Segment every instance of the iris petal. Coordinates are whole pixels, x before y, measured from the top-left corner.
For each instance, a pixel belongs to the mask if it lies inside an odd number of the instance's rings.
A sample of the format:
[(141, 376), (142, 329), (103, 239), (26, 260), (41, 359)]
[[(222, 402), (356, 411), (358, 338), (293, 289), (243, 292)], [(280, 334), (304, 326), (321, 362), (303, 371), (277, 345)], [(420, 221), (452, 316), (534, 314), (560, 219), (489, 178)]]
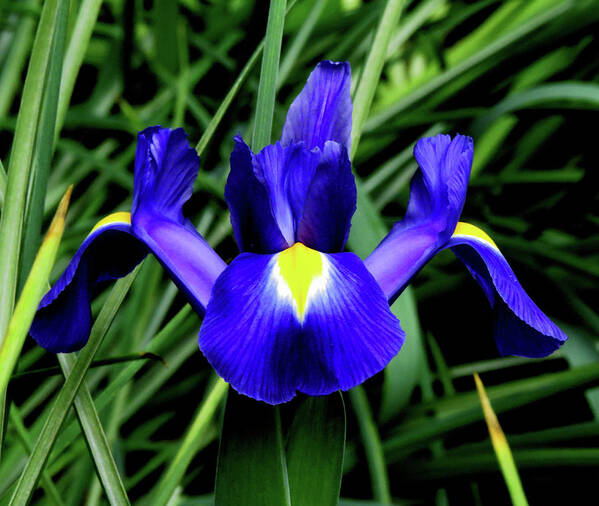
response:
[(410, 187), (410, 198), (406, 214), (405, 221), (415, 224), (430, 223), (435, 222), (444, 240), (448, 240), (453, 232), (458, 221), (465, 201), (467, 188), (473, 157), (473, 143), (470, 137), (457, 135), (452, 139), (447, 135), (438, 135), (434, 137), (420, 139), (414, 149), (414, 155), (420, 168), (413, 178)]
[(349, 152), (352, 121), (352, 106), (350, 93), (351, 73), (349, 62), (338, 62), (324, 61), (319, 63), (309, 77), (305, 86), (290, 106), (282, 133), (281, 142), (284, 146), (301, 141), (303, 141), (308, 149), (316, 147), (322, 150), (326, 141), (331, 140), (343, 145)]
[(335, 142), (327, 141), (324, 146), (323, 152), (319, 163), (310, 182), (299, 222), (297, 226), (297, 239), (308, 246), (323, 252), (335, 252), (342, 251), (349, 235), (351, 220), (356, 208), (356, 186), (347, 152), (343, 146)]
[(283, 250), (289, 246), (279, 227), (272, 211), (268, 192), (264, 184), (257, 179), (254, 170), (253, 160), (254, 154), (238, 135), (235, 139), (235, 148), (231, 155), (230, 160), (231, 169), (225, 189), (225, 198), (231, 213), (231, 222), (235, 239), (241, 252), (255, 252), (272, 253)]
[(209, 300), (212, 285), (226, 265), (183, 215), (182, 207), (191, 195), (193, 182), (197, 174), (199, 159), (195, 151), (189, 145), (182, 129), (174, 130), (152, 127), (139, 133), (135, 165), (134, 195), (132, 213), (117, 213), (99, 222), (84, 242), (62, 276), (42, 300), (31, 329), (31, 334), (43, 348), (55, 352), (68, 352), (78, 350), (86, 344), (91, 328), (91, 299), (94, 288), (100, 282), (121, 277), (128, 273), (145, 257), (149, 248), (168, 271), (175, 282), (186, 295), (196, 311), (202, 313)]
[(183, 205), (191, 195), (199, 164), (199, 156), (189, 144), (182, 128), (174, 130), (150, 127), (139, 134), (135, 172), (134, 199), (132, 211), (132, 227), (134, 234), (148, 246), (168, 272), (173, 280), (186, 296), (193, 308), (202, 314), (208, 302), (213, 284), (226, 265), (183, 215)]
[(472, 138), (458, 135), (452, 139), (446, 134), (419, 140), (414, 149), (414, 154), (420, 168), (411, 181), (409, 201), (405, 217), (394, 225), (391, 231), (364, 262), (377, 280), (391, 303), (397, 298), (413, 277), (449, 240), (459, 219), (464, 203), (473, 154)]
[(40, 346), (52, 352), (71, 352), (81, 349), (87, 342), (91, 328), (91, 300), (93, 291), (99, 282), (120, 278), (129, 273), (147, 255), (147, 248), (133, 235), (127, 213), (117, 213), (101, 221), (87, 237), (62, 275), (42, 300), (31, 328), (30, 333)]
[(567, 337), (536, 305), (523, 289), (509, 265), (493, 241), (481, 230), (469, 224), (460, 223), (447, 246), (462, 260), (485, 293), (496, 314), (495, 339), (501, 355), (516, 355), (536, 358), (547, 356), (558, 348), (566, 341)]
[(199, 336), (200, 348), (217, 372), (238, 391), (253, 398), (273, 404), (289, 401), (298, 391), (313, 395), (324, 395), (339, 389), (346, 390), (360, 383), (382, 369), (400, 349), (404, 336), (397, 320), (390, 311), (384, 295), (359, 258), (351, 253), (324, 254), (298, 244), (276, 255), (243, 254), (236, 258), (217, 280)]

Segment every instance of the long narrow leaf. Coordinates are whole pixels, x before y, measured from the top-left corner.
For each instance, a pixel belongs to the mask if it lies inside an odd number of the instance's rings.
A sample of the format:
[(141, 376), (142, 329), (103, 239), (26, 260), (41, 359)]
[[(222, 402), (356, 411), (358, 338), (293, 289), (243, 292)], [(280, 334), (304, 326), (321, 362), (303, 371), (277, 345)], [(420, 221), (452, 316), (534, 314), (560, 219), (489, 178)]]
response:
[[(74, 400), (74, 406), (97, 470), (107, 497), (111, 505), (130, 505), (127, 494), (111, 452), (110, 447), (87, 385), (83, 381)], [(60, 354), (58, 358), (66, 380), (72, 372), (77, 359), (71, 354)]]
[(11, 375), (36, 312), (38, 306), (47, 287), (49, 278), (63, 233), (66, 214), (72, 190), (71, 185), (63, 197), (37, 256), (12, 317), (5, 337), (0, 345), (0, 392), (5, 392)]
[(115, 315), (130, 287), (138, 271), (137, 269), (126, 277), (117, 282), (93, 326), (89, 340), (87, 344), (80, 353), (70, 375), (61, 389), (39, 434), (32, 453), (14, 491), (10, 504), (15, 505), (25, 504), (30, 500), (57, 436), (60, 429), (89, 367)]
[(478, 374), (475, 372), (474, 377), (478, 394), (480, 399), (485, 419), (489, 432), (492, 443), (500, 468), (509, 491), (513, 506), (529, 506), (527, 501), (522, 485), (509, 445), (489, 400), (486, 394), (484, 386)]
[(287, 452), (287, 465), (290, 493), (293, 506), (336, 506), (338, 502), (342, 475), (345, 445), (346, 418), (342, 394), (328, 396), (312, 397), (303, 400), (295, 415), (288, 437)]
[(68, 15), (68, 0), (47, 0), (43, 8), (24, 86), (8, 171), (6, 197), (0, 222), (0, 287), (0, 340), (6, 331), (15, 300), (22, 230), (26, 199), (34, 160), (34, 152), (40, 118), (42, 100), (45, 92), (46, 74), (50, 65), (54, 36), (61, 19)]
[(270, 143), (274, 108), (276, 95), (276, 87), (286, 8), (286, 0), (271, 0), (269, 12), (259, 86), (254, 121), (254, 127), (252, 141), (252, 147), (256, 152)]

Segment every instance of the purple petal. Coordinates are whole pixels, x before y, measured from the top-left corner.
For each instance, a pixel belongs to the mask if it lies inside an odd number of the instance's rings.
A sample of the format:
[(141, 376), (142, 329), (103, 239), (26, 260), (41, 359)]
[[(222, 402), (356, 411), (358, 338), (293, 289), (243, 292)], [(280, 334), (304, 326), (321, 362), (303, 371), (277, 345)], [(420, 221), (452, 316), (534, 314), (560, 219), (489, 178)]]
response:
[(288, 245), (292, 245), (295, 241), (297, 216), (302, 212), (308, 188), (320, 158), (318, 151), (310, 151), (304, 148), (303, 142), (284, 147), (278, 141), (276, 144), (267, 146), (253, 158), (254, 172), (258, 180), (262, 183), (268, 194), (271, 210), (281, 232), (285, 238)]
[(290, 106), (281, 137), (281, 143), (285, 146), (298, 142), (303, 141), (308, 149), (318, 147), (322, 150), (326, 141), (334, 141), (342, 145), (349, 151), (352, 122), (352, 106), (350, 93), (351, 73), (349, 62), (338, 62), (324, 61), (319, 63), (310, 75), (304, 88)]
[(509, 265), (493, 241), (481, 230), (471, 225), (460, 223), (455, 233), (447, 245), (463, 261), (483, 290), (496, 314), (495, 339), (501, 355), (516, 355), (537, 358), (547, 356), (557, 349), (567, 340), (567, 336), (541, 311), (523, 289)]
[(272, 211), (267, 188), (255, 177), (253, 165), (253, 153), (239, 135), (235, 140), (235, 148), (231, 155), (230, 160), (231, 169), (225, 189), (225, 196), (231, 215), (231, 222), (235, 238), (240, 251), (273, 253), (287, 248), (288, 244), (281, 232)]
[(130, 213), (117, 213), (106, 218), (89, 234), (60, 278), (43, 298), (36, 314), (30, 333), (40, 346), (51, 352), (60, 353), (76, 351), (80, 349), (87, 343), (92, 326), (91, 300), (94, 289), (99, 282), (120, 278), (129, 273), (147, 255), (147, 248), (133, 235), (128, 217)]
[(453, 140), (446, 134), (419, 140), (414, 150), (414, 154), (420, 169), (413, 177), (410, 188), (410, 196), (406, 214), (403, 220), (395, 224), (391, 231), (365, 261), (368, 268), (375, 277), (392, 303), (397, 298), (413, 277), (435, 253), (447, 243), (456, 226), (464, 204), (473, 155), (473, 146), (471, 137), (456, 135)]
[(223, 261), (183, 215), (182, 207), (191, 195), (199, 164), (199, 158), (194, 149), (190, 146), (182, 129), (172, 130), (153, 127), (140, 132), (136, 159), (132, 224), (133, 232), (148, 246), (168, 272), (179, 288), (184, 292), (193, 308), (202, 315), (209, 299), (213, 283), (227, 265)]
[(405, 219), (411, 223), (421, 223), (435, 221), (445, 236), (445, 240), (449, 239), (459, 219), (465, 201), (467, 186), (471, 168), (473, 155), (473, 143), (470, 137), (457, 135), (452, 139), (447, 135), (438, 135), (434, 137), (420, 139), (414, 148), (414, 155), (420, 168), (412, 180), (410, 190), (410, 198)]
[(385, 296), (357, 256), (350, 253), (324, 254), (298, 244), (276, 255), (243, 254), (236, 258), (217, 280), (199, 336), (200, 348), (217, 372), (238, 391), (253, 398), (273, 404), (289, 401), (298, 391), (313, 395), (324, 395), (340, 389), (346, 390), (360, 383), (382, 369), (400, 349), (404, 339), (399, 323), (390, 311)]
[(349, 234), (351, 224), (351, 220), (356, 208), (356, 188), (355, 183), (346, 149), (338, 143), (329, 141), (325, 145), (322, 157), (311, 180), (305, 200), (297, 227), (297, 240), (312, 248), (325, 252), (338, 252), (343, 250)]
[(439, 248), (438, 231), (432, 226), (409, 226), (403, 221), (395, 224), (391, 231), (368, 257), (364, 261), (367, 268), (374, 277), (389, 300), (389, 304), (393, 303), (401, 294), (410, 281), (437, 252)]

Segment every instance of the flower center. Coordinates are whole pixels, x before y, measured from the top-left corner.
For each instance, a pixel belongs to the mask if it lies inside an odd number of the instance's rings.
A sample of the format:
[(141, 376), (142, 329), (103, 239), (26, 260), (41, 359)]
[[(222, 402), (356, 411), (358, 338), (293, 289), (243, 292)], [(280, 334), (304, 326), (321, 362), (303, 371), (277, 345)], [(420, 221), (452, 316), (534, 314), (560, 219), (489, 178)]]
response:
[(323, 259), (321, 253), (305, 246), (302, 243), (298, 242), (289, 248), (279, 253), (277, 260), (280, 276), (287, 286), (297, 309), (297, 315), (300, 322), (303, 320), (308, 300), (309, 292), (314, 280), (323, 274)]

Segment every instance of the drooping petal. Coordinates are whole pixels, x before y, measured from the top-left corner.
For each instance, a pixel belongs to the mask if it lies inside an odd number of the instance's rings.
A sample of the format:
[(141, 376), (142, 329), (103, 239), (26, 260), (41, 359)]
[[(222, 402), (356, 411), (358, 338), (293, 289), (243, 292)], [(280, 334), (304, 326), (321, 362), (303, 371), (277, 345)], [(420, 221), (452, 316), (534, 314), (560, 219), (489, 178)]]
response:
[(349, 389), (381, 370), (399, 350), (404, 339), (399, 323), (390, 311), (385, 297), (358, 257), (350, 253), (324, 254), (298, 244), (276, 255), (243, 254), (236, 258), (217, 280), (199, 336), (200, 348), (217, 372), (237, 390), (246, 395), (273, 404), (289, 401), (298, 391), (313, 395), (324, 395), (339, 389)]
[(91, 301), (94, 288), (101, 282), (122, 277), (129, 273), (147, 254), (147, 247), (132, 234), (129, 213), (116, 213), (100, 221), (85, 240), (63, 274), (43, 298), (29, 333), (41, 346), (51, 352), (71, 352), (81, 349), (87, 342), (92, 326)]
[(182, 207), (191, 195), (199, 164), (199, 157), (187, 140), (185, 132), (181, 129), (172, 130), (152, 127), (139, 134), (135, 173), (134, 196), (132, 212), (132, 230), (150, 249), (169, 273), (174, 282), (186, 295), (193, 308), (202, 315), (208, 302), (214, 282), (226, 266), (224, 262), (183, 215)]
[(445, 134), (422, 139), (415, 145), (414, 154), (420, 168), (413, 178), (410, 187), (410, 198), (404, 219), (396, 223), (390, 232), (364, 262), (374, 276), (391, 302), (397, 298), (413, 277), (438, 250), (444, 247), (455, 229), (465, 201), (467, 185), (472, 162), (473, 150), (472, 138), (458, 135), (452, 139)]
[(255, 177), (252, 159), (254, 155), (240, 136), (235, 136), (235, 147), (230, 158), (231, 169), (225, 189), (225, 198), (231, 214), (231, 222), (235, 239), (241, 252), (256, 252), (273, 253), (285, 249), (288, 245), (276, 221), (271, 208), (268, 192), (264, 185)]
[(567, 340), (567, 336), (541, 311), (523, 289), (509, 265), (491, 238), (479, 228), (466, 223), (459, 223), (451, 239), (447, 245), (462, 260), (481, 287), (494, 310), (496, 315), (495, 330), (495, 340), (501, 355), (517, 355), (535, 358), (547, 356), (557, 349)]
[(324, 146), (322, 156), (310, 183), (297, 227), (297, 239), (308, 246), (323, 252), (337, 252), (342, 251), (349, 235), (351, 220), (356, 208), (356, 186), (347, 151), (343, 146), (335, 142), (327, 141)]
[(352, 122), (352, 106), (350, 93), (351, 75), (350, 67), (348, 62), (338, 62), (324, 61), (319, 63), (309, 77), (306, 85), (290, 106), (281, 137), (281, 143), (285, 146), (296, 142), (303, 141), (308, 149), (315, 147), (323, 149), (325, 142), (329, 140), (334, 141), (342, 145), (349, 151)]

